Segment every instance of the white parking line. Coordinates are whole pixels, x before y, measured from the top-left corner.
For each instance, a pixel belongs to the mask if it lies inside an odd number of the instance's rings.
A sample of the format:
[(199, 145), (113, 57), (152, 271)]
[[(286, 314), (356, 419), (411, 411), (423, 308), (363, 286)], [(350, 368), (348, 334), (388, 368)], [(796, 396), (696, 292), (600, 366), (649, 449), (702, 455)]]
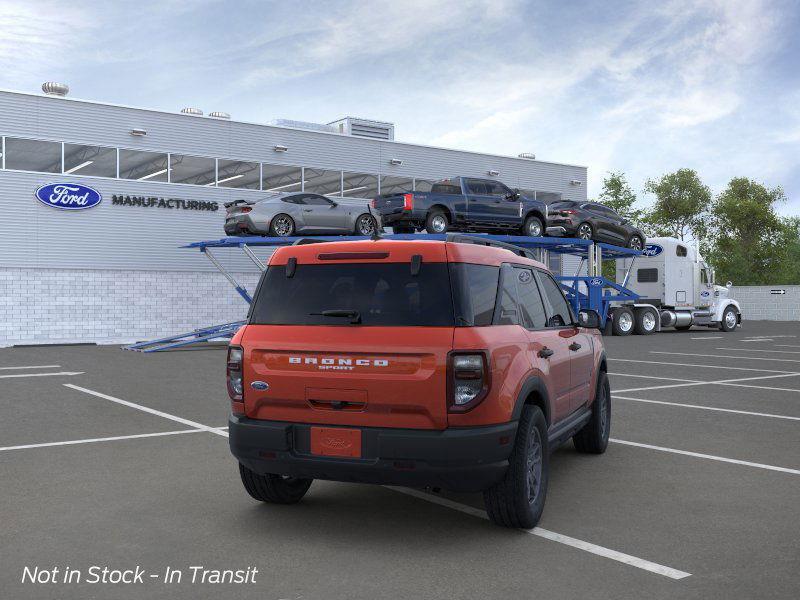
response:
[(800, 470), (752, 462), (706, 454), (646, 444), (624, 440), (610, 438), (609, 441), (614, 443), (636, 447), (649, 449), (682, 455), (739, 465), (752, 467), (797, 475), (800, 475)]
[(678, 407), (691, 408), (705, 410), (739, 414), (743, 415), (782, 419), (787, 420), (800, 421), (800, 417), (772, 414), (721, 408), (698, 405), (670, 402), (654, 400), (627, 397), (617, 395), (612, 393), (612, 398), (622, 400), (645, 403), (664, 405)]
[(62, 367), (60, 365), (36, 365), (32, 366), (18, 366), (12, 367), (8, 366), (4, 367), (0, 367), (0, 370), (11, 370), (34, 369), (58, 368)]
[[(691, 383), (684, 383), (668, 385), (643, 387), (618, 390), (614, 393), (620, 393), (636, 391), (640, 391), (683, 387), (687, 387), (697, 385), (740, 385), (737, 382), (781, 378), (796, 376), (800, 376), (800, 373), (787, 373), (789, 374), (770, 375), (753, 377), (722, 380), (706, 381), (702, 381)], [(747, 385), (746, 387), (762, 389), (776, 389), (762, 386)]]
[[(660, 361), (654, 361), (635, 359), (612, 358), (608, 358), (607, 361), (614, 361), (666, 365), (702, 368), (709, 368), (735, 370), (742, 371), (752, 371), (778, 373), (791, 374), (795, 374), (795, 372), (769, 369), (755, 368), (740, 367), (716, 365), (702, 365), (687, 363), (679, 363)], [(703, 354), (697, 356), (708, 356)], [(745, 357), (734, 357), (740, 359)]]
[(144, 412), (158, 416), (193, 427), (224, 437), (228, 437), (228, 433), (217, 428), (212, 427), (193, 421), (141, 405), (78, 386), (71, 384), (62, 384), (66, 387), (126, 406), (140, 410)]
[(52, 372), (50, 373), (34, 373), (16, 374), (0, 375), (0, 378), (20, 378), (35, 377), (58, 376), (71, 376), (84, 374), (84, 372)]
[(55, 442), (32, 444), (14, 446), (0, 447), (0, 452), (7, 451), (36, 448), (82, 444), (113, 441), (155, 437), (177, 435), (191, 433), (206, 432), (203, 429), (195, 428), (194, 429), (131, 435), (84, 439)]
[(681, 379), (670, 377), (657, 376), (651, 375), (642, 375), (636, 374), (620, 373), (616, 372), (614, 373), (608, 373), (609, 376), (614, 376), (629, 377), (651, 379), (660, 379), (672, 381), (699, 383), (703, 382), (700, 380)]
[(740, 343), (749, 343), (768, 342), (773, 341), (773, 339), (771, 338), (758, 338), (756, 339), (744, 339), (740, 340)]
[(702, 337), (692, 337), (689, 339), (696, 340), (702, 340), (721, 339), (725, 337), (726, 336), (706, 336)]
[[(575, 538), (547, 530), (540, 527), (522, 531), (606, 558), (619, 562), (653, 573), (677, 580), (691, 576), (691, 573), (682, 571), (601, 546)], [(401, 493), (483, 519), (489, 519), (485, 511), (444, 498), (427, 494), (416, 490), (391, 486), (384, 486), (388, 489)]]
[[(777, 362), (787, 362), (800, 363), (800, 360), (793, 359), (764, 358), (723, 355), (719, 355), (692, 353), (682, 353), (659, 351), (650, 351), (651, 354), (661, 354), (685, 356), (696, 356), (708, 358), (723, 358), (740, 360), (744, 358), (748, 360), (759, 360)], [(707, 366), (705, 365), (695, 365), (698, 366)]]
[(783, 354), (800, 354), (800, 351), (771, 350), (757, 349), (752, 349), (748, 348), (744, 349), (738, 348), (729, 348), (720, 347), (716, 348), (716, 350), (736, 351), (747, 352), (776, 353)]

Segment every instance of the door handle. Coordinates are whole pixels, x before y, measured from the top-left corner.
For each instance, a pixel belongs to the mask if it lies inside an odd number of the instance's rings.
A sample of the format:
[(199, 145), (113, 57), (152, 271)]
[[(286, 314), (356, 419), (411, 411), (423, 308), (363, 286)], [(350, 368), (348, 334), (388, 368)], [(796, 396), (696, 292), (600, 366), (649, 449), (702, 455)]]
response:
[(303, 209), (303, 212), (311, 212), (314, 210), (312, 209)]
[(554, 354), (554, 351), (546, 347), (544, 347), (537, 353), (539, 357), (544, 358), (548, 358)]
[(573, 351), (577, 351), (578, 350), (582, 347), (581, 344), (577, 343), (578, 342), (574, 342), (568, 346), (569, 350)]

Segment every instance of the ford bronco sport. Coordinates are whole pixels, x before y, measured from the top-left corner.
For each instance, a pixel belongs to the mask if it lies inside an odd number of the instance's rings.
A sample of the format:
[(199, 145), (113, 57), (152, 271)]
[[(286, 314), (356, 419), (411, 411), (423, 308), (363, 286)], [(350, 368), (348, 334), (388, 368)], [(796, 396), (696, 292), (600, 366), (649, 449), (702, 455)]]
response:
[(607, 445), (610, 425), (610, 394), (598, 314), (581, 310), (577, 320), (558, 285), (545, 267), (519, 248), (451, 235), (446, 241), (365, 240), (286, 246), (275, 251), (259, 283), (246, 325), (233, 337), (228, 351), (227, 382), (232, 411), (229, 424), (230, 448), (238, 460), (243, 486), (254, 499), (275, 503), (299, 502), (315, 478), (482, 492), (489, 517), (501, 526), (534, 528), (543, 510), (548, 481), (549, 452), (571, 437), (578, 452), (603, 453)]

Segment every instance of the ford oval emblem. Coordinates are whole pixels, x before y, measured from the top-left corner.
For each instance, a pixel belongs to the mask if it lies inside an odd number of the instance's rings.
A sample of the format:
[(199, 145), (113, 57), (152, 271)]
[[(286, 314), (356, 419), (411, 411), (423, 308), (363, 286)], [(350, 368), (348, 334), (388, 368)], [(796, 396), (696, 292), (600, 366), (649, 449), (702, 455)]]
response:
[(262, 390), (264, 391), (269, 389), (269, 385), (265, 382), (261, 381), (254, 381), (250, 384), (252, 388), (258, 390)]
[(602, 286), (603, 282), (602, 279), (598, 278), (594, 278), (589, 280), (589, 285), (595, 287)]
[(642, 251), (642, 255), (648, 257), (653, 257), (657, 256), (663, 252), (663, 247), (657, 244), (647, 244)]
[(102, 200), (102, 195), (97, 191), (92, 188), (80, 184), (68, 183), (56, 183), (41, 186), (35, 190), (35, 194), (36, 198), (45, 205), (64, 210), (79, 210), (91, 208), (99, 204)]
[(700, 295), (702, 296), (700, 297), (707, 297), (711, 294), (710, 293), (709, 291), (702, 291)]

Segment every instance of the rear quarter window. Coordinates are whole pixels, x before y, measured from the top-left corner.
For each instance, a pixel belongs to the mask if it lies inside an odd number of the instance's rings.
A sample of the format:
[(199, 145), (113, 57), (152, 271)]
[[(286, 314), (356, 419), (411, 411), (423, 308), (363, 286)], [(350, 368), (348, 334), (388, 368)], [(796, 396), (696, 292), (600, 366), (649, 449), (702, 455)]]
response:
[(453, 293), (456, 325), (467, 326), (484, 326), (491, 325), (496, 302), (499, 272), (499, 267), (464, 263), (450, 263), (449, 267)]

